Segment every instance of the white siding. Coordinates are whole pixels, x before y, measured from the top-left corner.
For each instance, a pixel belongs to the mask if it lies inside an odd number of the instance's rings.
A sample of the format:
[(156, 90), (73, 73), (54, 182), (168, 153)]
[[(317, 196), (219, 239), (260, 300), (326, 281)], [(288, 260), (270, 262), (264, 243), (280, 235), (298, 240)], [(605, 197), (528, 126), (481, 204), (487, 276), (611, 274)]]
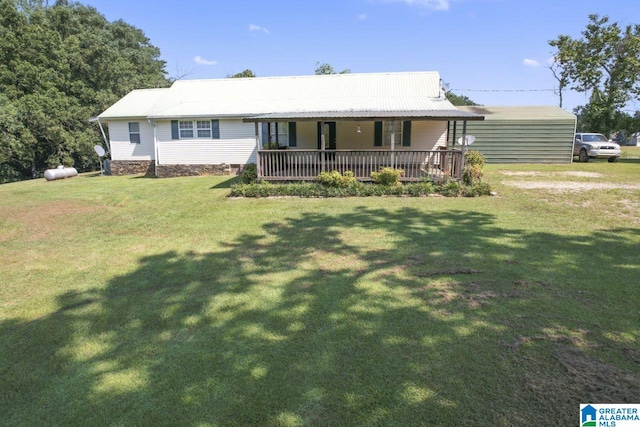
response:
[(243, 123), (241, 119), (231, 120), (219, 120), (220, 130), (220, 139), (189, 139), (173, 140), (171, 133), (171, 121), (159, 121), (157, 125), (159, 164), (183, 164), (187, 165), (194, 164), (244, 164), (256, 161), (256, 151), (255, 128), (253, 123)]
[[(345, 121), (336, 123), (336, 149), (389, 149), (389, 146), (378, 147), (374, 146), (374, 122), (365, 122)], [(411, 147), (404, 147), (400, 144), (396, 144), (395, 150), (432, 150), (446, 144), (446, 137), (447, 121), (412, 121)], [(297, 127), (297, 149), (317, 149), (317, 122), (298, 122)], [(361, 133), (357, 133), (357, 125), (360, 125)]]
[(446, 145), (446, 141), (447, 121), (413, 121), (412, 124), (411, 143), (411, 147), (402, 147), (400, 148), (419, 150), (434, 150), (438, 147)]
[[(109, 138), (111, 149), (111, 160), (154, 160), (153, 127), (146, 119), (142, 119), (136, 120), (132, 119), (125, 121), (110, 121), (108, 124)], [(140, 133), (140, 144), (130, 142), (128, 122), (135, 122), (139, 123)]]

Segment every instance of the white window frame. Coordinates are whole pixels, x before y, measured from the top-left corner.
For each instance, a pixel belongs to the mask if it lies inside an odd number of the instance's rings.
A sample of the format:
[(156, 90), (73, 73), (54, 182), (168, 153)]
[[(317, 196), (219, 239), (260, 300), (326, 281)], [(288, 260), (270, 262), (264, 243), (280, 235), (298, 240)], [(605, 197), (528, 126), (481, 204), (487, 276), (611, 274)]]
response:
[[(277, 141), (280, 146), (289, 146), (289, 122), (277, 122), (278, 135)], [(269, 140), (276, 143), (276, 134), (275, 136), (276, 129), (276, 122), (271, 122), (269, 128), (270, 126), (270, 131)]]
[(188, 120), (180, 120), (178, 124), (179, 132), (179, 139), (195, 139), (195, 132), (194, 121)]
[(178, 133), (179, 139), (213, 139), (212, 135), (213, 135), (212, 123), (210, 119), (205, 120), (178, 120)]
[[(129, 136), (130, 143), (140, 144), (141, 142), (140, 123), (138, 122), (128, 122), (128, 126)], [(132, 125), (136, 125), (137, 127), (137, 131), (131, 129)], [(133, 137), (137, 135), (137, 138)], [(135, 142), (134, 139), (138, 139)]]
[(398, 120), (399, 121), (387, 121), (383, 122), (383, 146), (391, 147), (391, 124), (395, 123), (394, 135), (395, 139), (395, 147), (399, 147), (403, 145), (402, 144), (403, 122)]
[(196, 120), (195, 126), (196, 134), (196, 138), (212, 139), (212, 125), (211, 120)]

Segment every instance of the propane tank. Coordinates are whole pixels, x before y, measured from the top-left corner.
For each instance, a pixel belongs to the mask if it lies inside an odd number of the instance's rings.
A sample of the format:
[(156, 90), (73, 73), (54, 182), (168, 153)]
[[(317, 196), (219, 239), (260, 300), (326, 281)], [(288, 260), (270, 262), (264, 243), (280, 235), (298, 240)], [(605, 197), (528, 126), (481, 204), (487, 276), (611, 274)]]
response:
[(61, 165), (54, 169), (49, 169), (44, 172), (44, 178), (48, 181), (67, 178), (74, 177), (78, 175), (78, 171), (73, 167), (67, 168)]

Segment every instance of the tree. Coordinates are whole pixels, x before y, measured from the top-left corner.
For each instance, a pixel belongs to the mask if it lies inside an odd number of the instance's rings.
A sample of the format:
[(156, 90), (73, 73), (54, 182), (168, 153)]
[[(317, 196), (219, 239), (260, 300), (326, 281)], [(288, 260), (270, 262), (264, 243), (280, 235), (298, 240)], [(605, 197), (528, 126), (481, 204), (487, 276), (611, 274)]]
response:
[(571, 89), (589, 94), (589, 103), (581, 109), (587, 111), (590, 125), (595, 126), (589, 130), (608, 134), (615, 130), (617, 115), (630, 101), (640, 99), (640, 25), (628, 25), (622, 29), (617, 23), (609, 24), (609, 18), (590, 14), (589, 22), (580, 39), (575, 39), (563, 34), (548, 43), (557, 50), (554, 54), (554, 64), (555, 74), (562, 88), (569, 84)]
[(331, 65), (327, 63), (324, 63), (316, 62), (315, 75), (341, 74), (347, 74), (351, 73), (350, 69), (345, 69), (337, 73)]
[(549, 69), (558, 83), (558, 88), (553, 90), (559, 98), (559, 107), (562, 108), (563, 106), (563, 93), (565, 89), (569, 83), (569, 76), (568, 69), (564, 67), (558, 62), (557, 58), (554, 58), (552, 64), (548, 66)]
[(249, 78), (256, 77), (256, 76), (253, 71), (249, 69), (245, 69), (245, 70), (239, 73), (234, 74), (230, 75), (227, 75), (227, 78)]
[(109, 22), (94, 8), (59, 0), (51, 7), (46, 1), (28, 0), (0, 0), (0, 109), (0, 183), (20, 177), (37, 177), (46, 168), (62, 164), (90, 171), (98, 165), (92, 147), (101, 140), (97, 127), (88, 123), (89, 118), (98, 114), (134, 88), (166, 87), (165, 62), (159, 59), (159, 49), (149, 43), (142, 31), (122, 21)]
[(468, 97), (463, 95), (457, 95), (452, 92), (447, 92), (446, 94), (446, 98), (455, 106), (474, 106), (479, 105), (472, 100)]

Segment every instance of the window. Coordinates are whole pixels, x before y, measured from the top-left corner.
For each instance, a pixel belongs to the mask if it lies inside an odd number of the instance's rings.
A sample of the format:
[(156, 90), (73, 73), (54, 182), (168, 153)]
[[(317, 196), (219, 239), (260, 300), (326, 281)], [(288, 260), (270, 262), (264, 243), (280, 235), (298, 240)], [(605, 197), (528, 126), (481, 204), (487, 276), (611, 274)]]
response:
[(180, 121), (179, 124), (179, 132), (180, 139), (187, 138), (193, 138), (194, 136), (194, 129), (193, 122), (191, 121)]
[(172, 140), (185, 139), (192, 139), (196, 138), (203, 139), (220, 139), (220, 125), (219, 120), (215, 119), (210, 120), (171, 120), (171, 136)]
[(383, 139), (383, 146), (391, 146), (391, 133), (392, 123), (395, 125), (394, 134), (394, 145), (397, 147), (401, 146), (402, 142), (402, 132), (403, 130), (402, 121), (395, 121), (393, 122), (384, 122)]
[(287, 122), (273, 122), (269, 123), (270, 135), (269, 140), (274, 143), (277, 141), (280, 146), (289, 146), (289, 127)]
[(141, 141), (140, 136), (140, 132), (139, 123), (137, 122), (130, 122), (128, 123), (129, 133), (130, 143), (133, 143), (140, 144)]
[(207, 120), (203, 121), (199, 119), (196, 123), (197, 137), (200, 138), (211, 138), (211, 121)]

